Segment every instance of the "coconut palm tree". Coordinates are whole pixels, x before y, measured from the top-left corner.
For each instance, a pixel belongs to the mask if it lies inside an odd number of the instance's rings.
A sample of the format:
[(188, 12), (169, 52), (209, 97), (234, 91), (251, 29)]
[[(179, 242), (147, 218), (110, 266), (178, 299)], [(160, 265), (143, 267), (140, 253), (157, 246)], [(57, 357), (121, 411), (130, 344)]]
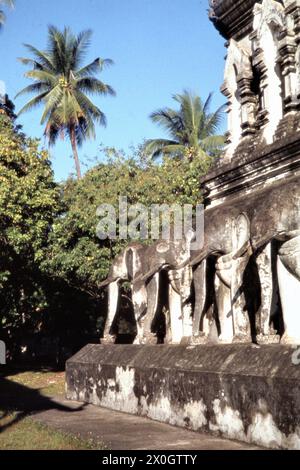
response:
[(15, 3), (14, 0), (0, 0), (0, 29), (3, 24), (4, 24), (5, 20), (5, 14), (1, 7), (3, 6), (1, 5), (7, 6), (13, 8)]
[(169, 139), (154, 139), (145, 141), (145, 151), (150, 154), (153, 159), (164, 155), (183, 158), (186, 157), (191, 160), (197, 156), (217, 156), (224, 145), (224, 135), (216, 135), (222, 121), (223, 117), (224, 106), (222, 106), (212, 113), (209, 111), (213, 94), (209, 95), (207, 99), (203, 104), (200, 97), (185, 90), (182, 94), (173, 95), (173, 99), (180, 105), (179, 110), (175, 110), (167, 107), (156, 111), (150, 115), (150, 119), (155, 123), (161, 126), (169, 134)]
[(106, 126), (106, 119), (104, 114), (91, 100), (88, 96), (89, 94), (106, 95), (115, 95), (114, 89), (96, 78), (96, 74), (102, 71), (107, 66), (113, 63), (110, 59), (97, 58), (86, 66), (81, 65), (90, 44), (91, 30), (81, 32), (78, 36), (74, 35), (68, 27), (61, 31), (50, 25), (48, 33), (48, 47), (46, 51), (42, 51), (30, 45), (24, 44), (34, 58), (20, 58), (21, 62), (33, 68), (24, 75), (35, 82), (18, 93), (17, 97), (21, 95), (31, 93), (36, 95), (20, 110), (19, 115), (30, 110), (38, 105), (43, 104), (44, 108), (40, 124), (45, 125), (45, 133), (50, 145), (54, 145), (59, 136), (63, 138), (67, 135), (71, 142), (78, 180), (81, 178), (81, 171), (77, 148), (88, 138), (95, 138), (95, 122)]

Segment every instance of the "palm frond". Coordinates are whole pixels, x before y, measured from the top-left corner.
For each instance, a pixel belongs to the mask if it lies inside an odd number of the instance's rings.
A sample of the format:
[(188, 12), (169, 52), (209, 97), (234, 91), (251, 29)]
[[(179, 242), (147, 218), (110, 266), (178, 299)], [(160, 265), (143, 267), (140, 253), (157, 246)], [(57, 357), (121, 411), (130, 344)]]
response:
[(41, 70), (45, 69), (44, 68), (40, 63), (33, 59), (20, 57), (19, 56), (18, 61), (19, 61), (24, 65), (32, 65), (34, 69)]
[(144, 149), (145, 153), (150, 155), (152, 157), (151, 158), (155, 159), (159, 157), (164, 153), (164, 149), (167, 147), (174, 146), (179, 146), (178, 142), (172, 140), (164, 139), (151, 139), (146, 141), (144, 145)]
[[(1, 4), (3, 5), (12, 8), (14, 7), (14, 0), (0, 0), (0, 6)], [(3, 10), (0, 10), (0, 28), (5, 23), (6, 17), (6, 16)]]
[(48, 118), (51, 113), (59, 106), (63, 96), (63, 92), (61, 88), (57, 85), (48, 92), (45, 97), (45, 105), (43, 114), (41, 120), (41, 124), (44, 124)]
[(150, 118), (152, 122), (157, 124), (165, 130), (166, 130), (172, 139), (177, 139), (181, 133), (184, 127), (182, 120), (182, 118), (179, 113), (174, 110), (170, 108), (163, 108), (151, 113)]
[(224, 119), (224, 112), (226, 108), (226, 105), (222, 105), (213, 113), (207, 116), (203, 126), (203, 133), (202, 138), (204, 138), (206, 134), (207, 135), (212, 135), (216, 133), (219, 129)]
[(47, 53), (40, 50), (29, 44), (24, 44), (24, 46), (35, 58), (35, 62), (37, 63), (44, 68), (48, 69), (53, 72), (55, 70), (54, 67), (51, 56)]
[[(209, 151), (211, 154), (215, 150), (219, 150), (224, 144), (224, 137), (215, 135), (220, 127), (223, 117), (224, 106), (222, 106), (213, 113), (209, 113), (212, 99), (212, 94), (210, 93), (204, 104), (199, 96), (185, 89), (183, 93), (173, 95), (172, 99), (178, 103), (180, 109), (163, 108), (153, 112), (150, 116), (151, 120), (163, 128), (173, 140), (169, 145), (165, 139), (161, 139), (151, 140), (146, 142), (146, 150), (152, 154), (154, 158), (163, 154), (169, 155), (185, 155), (188, 148), (193, 149), (193, 153)], [(210, 139), (208, 137), (216, 137)]]
[(70, 70), (76, 70), (81, 64), (87, 52), (87, 51), (91, 44), (91, 40), (92, 32), (91, 30), (87, 30), (80, 32), (76, 38), (73, 38), (72, 44), (70, 44), (71, 55)]
[(34, 108), (41, 104), (44, 100), (47, 94), (47, 92), (45, 92), (35, 97), (31, 100), (19, 111), (18, 116), (25, 113), (26, 112), (30, 111)]
[(15, 0), (0, 0), (0, 4), (2, 4), (11, 8), (14, 8)]
[(40, 93), (23, 107), (21, 112), (28, 111), (39, 104), (43, 103), (44, 107), (41, 120), (41, 124), (46, 124), (45, 132), (50, 146), (54, 144), (59, 136), (68, 135), (72, 141), (74, 157), (77, 163), (77, 169), (79, 168), (76, 144), (80, 145), (85, 139), (95, 136), (95, 121), (101, 125), (106, 125), (106, 119), (104, 113), (88, 98), (87, 94), (108, 95), (115, 95), (114, 89), (94, 76), (107, 66), (113, 63), (110, 59), (104, 59), (98, 58), (82, 68), (82, 62), (90, 44), (91, 30), (86, 30), (75, 36), (67, 26), (61, 31), (54, 26), (48, 26), (48, 43), (46, 51), (42, 51), (30, 45), (25, 45), (33, 57), (19, 59), (25, 65), (33, 67), (24, 75), (35, 82), (19, 92), (17, 96), (29, 93)]
[(102, 72), (105, 68), (110, 66), (114, 64), (114, 62), (110, 59), (104, 59), (98, 58), (86, 66), (82, 67), (81, 69), (76, 71), (76, 76), (79, 78), (87, 76), (92, 76), (96, 74), (97, 73)]
[(201, 141), (201, 146), (204, 150), (209, 152), (217, 149), (221, 149), (224, 147), (225, 143), (225, 139), (224, 135), (211, 135), (213, 136), (208, 136)]
[(63, 32), (59, 31), (55, 26), (49, 26), (49, 38), (48, 53), (53, 59), (54, 67), (57, 72), (59, 71), (65, 75), (67, 70), (68, 65), (68, 61), (66, 59), (66, 54), (65, 54), (69, 40), (69, 31), (66, 27)]
[(19, 92), (17, 94), (15, 97), (15, 99), (23, 95), (27, 94), (45, 92), (49, 91), (49, 86), (46, 84), (42, 82), (39, 82), (29, 85), (23, 89)]
[(105, 127), (107, 126), (106, 118), (103, 112), (95, 105), (92, 102), (85, 94), (78, 90), (77, 89), (75, 94), (77, 101), (84, 112), (84, 117), (89, 116), (87, 117), (91, 117), (101, 125)]
[(214, 93), (210, 92), (203, 106), (203, 114), (205, 115), (209, 114), (212, 101), (213, 95), (213, 94)]
[(52, 73), (43, 70), (39, 70), (35, 69), (37, 70), (32, 70), (25, 73), (25, 77), (30, 78), (36, 81), (41, 81), (49, 85), (50, 86), (54, 87), (56, 86), (58, 81), (58, 77)]
[(103, 95), (110, 95), (115, 96), (116, 94), (113, 88), (112, 87), (93, 77), (86, 77), (80, 79), (76, 81), (76, 86), (80, 91), (84, 92), (93, 93), (97, 93)]

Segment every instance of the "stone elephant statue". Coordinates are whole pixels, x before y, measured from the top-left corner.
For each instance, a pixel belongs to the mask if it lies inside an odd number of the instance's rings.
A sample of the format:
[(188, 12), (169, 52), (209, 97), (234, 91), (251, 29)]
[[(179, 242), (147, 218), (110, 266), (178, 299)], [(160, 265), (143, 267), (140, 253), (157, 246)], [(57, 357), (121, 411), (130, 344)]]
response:
[(193, 321), (193, 336), (195, 341), (206, 341), (210, 334), (212, 319), (212, 315), (208, 315), (209, 308), (215, 304), (218, 315), (214, 323), (218, 325), (218, 342), (229, 343), (233, 341), (249, 341), (251, 336), (247, 317), (239, 315), (239, 307), (242, 301), (240, 293), (244, 270), (252, 253), (250, 239), (249, 220), (245, 214), (231, 207), (227, 210), (215, 208), (205, 211), (204, 232), (204, 243), (200, 252), (192, 252), (190, 264), (193, 268), (193, 275), (195, 290), (195, 303)]
[[(285, 344), (300, 344), (300, 317), (297, 299), (300, 299), (300, 194), (299, 179), (296, 178), (286, 183), (279, 182), (271, 188), (267, 188), (260, 193), (260, 197), (248, 202), (248, 210), (251, 220), (251, 242), (254, 252), (263, 249), (264, 260), (262, 273), (267, 279), (268, 288), (265, 292), (262, 320), (262, 335), (267, 338), (270, 333), (269, 328), (272, 311), (272, 292), (278, 288), (282, 312), (284, 331), (281, 342)], [(275, 250), (271, 245), (276, 243)]]
[(161, 286), (160, 281), (160, 271), (166, 271), (168, 275), (168, 285), (171, 337), (171, 342), (179, 342), (184, 333), (183, 328), (184, 320), (182, 316), (182, 309), (187, 313), (186, 302), (190, 294), (191, 280), (191, 269), (188, 265), (190, 254), (190, 245), (195, 233), (190, 233), (181, 240), (160, 240), (149, 246), (138, 243), (131, 243), (113, 262), (107, 279), (101, 283), (100, 287), (108, 286), (108, 315), (104, 331), (104, 342), (114, 342), (115, 338), (111, 333), (111, 328), (117, 312), (119, 295), (120, 282), (127, 281), (131, 282), (132, 299), (137, 327), (137, 335), (134, 343), (138, 344), (158, 341), (153, 331), (153, 325), (157, 311)]
[[(271, 187), (262, 189), (251, 196), (242, 200), (238, 199), (235, 204), (231, 202), (221, 207), (213, 207), (205, 210), (205, 222), (204, 245), (200, 252), (192, 253), (191, 261), (194, 271), (195, 294), (196, 298), (194, 315), (193, 334), (196, 338), (201, 333), (205, 340), (209, 334), (210, 325), (206, 315), (206, 305), (209, 294), (213, 289), (218, 312), (219, 332), (219, 342), (246, 341), (251, 340), (251, 330), (244, 296), (245, 288), (245, 272), (251, 260), (255, 262), (260, 285), (261, 299), (259, 325), (261, 342), (272, 342), (276, 337), (270, 327), (273, 310), (273, 296), (277, 286), (282, 308), (284, 332), (281, 342), (291, 344), (300, 343), (300, 317), (295, 299), (300, 296), (300, 188), (296, 179), (283, 186), (279, 182)], [(208, 264), (213, 258), (213, 272), (209, 279)], [(274, 251), (274, 241), (277, 247)]]
[(141, 273), (142, 269), (141, 258), (147, 247), (140, 243), (131, 243), (115, 258), (110, 268), (107, 279), (99, 284), (99, 288), (108, 287), (108, 312), (104, 329), (103, 342), (110, 343), (115, 341), (115, 335), (111, 333), (112, 326), (116, 316), (118, 309), (120, 294), (120, 283), (128, 280), (131, 284), (132, 300), (134, 307), (135, 318), (137, 327), (137, 337), (142, 336), (140, 320), (147, 306), (147, 293), (145, 284), (135, 282), (135, 278)]
[[(160, 293), (164, 288), (168, 289), (168, 306), (169, 316), (168, 320), (171, 336), (170, 343), (180, 343), (183, 337), (190, 336), (192, 332), (192, 314), (191, 307), (188, 301), (191, 295), (192, 275), (192, 271), (189, 265), (190, 255), (190, 248), (191, 238), (187, 237), (187, 239), (175, 241), (160, 241), (151, 246), (145, 255), (145, 273), (140, 280), (146, 284), (148, 296), (148, 302), (146, 315), (144, 317), (144, 342), (151, 343), (156, 343), (156, 335), (154, 326), (158, 308)], [(167, 272), (168, 281), (168, 285), (164, 286), (162, 282), (162, 271)], [(168, 261), (166, 264), (164, 253), (168, 255)]]

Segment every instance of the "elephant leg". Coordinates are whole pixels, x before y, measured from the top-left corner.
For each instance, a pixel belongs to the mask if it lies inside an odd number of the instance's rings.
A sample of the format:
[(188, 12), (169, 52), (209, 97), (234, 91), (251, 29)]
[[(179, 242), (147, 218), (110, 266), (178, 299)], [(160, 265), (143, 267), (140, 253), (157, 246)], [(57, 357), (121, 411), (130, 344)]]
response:
[(231, 286), (232, 309), (233, 319), (234, 333), (234, 337), (233, 341), (240, 343), (252, 342), (251, 333), (250, 323), (248, 313), (246, 307), (246, 302), (244, 292), (244, 273), (247, 265), (249, 261), (249, 256), (245, 256), (233, 261), (232, 279)]
[(266, 247), (257, 257), (257, 264), (261, 288), (261, 298), (260, 321), (260, 328), (262, 336), (269, 336), (270, 332), (270, 326), (271, 310), (273, 289), (272, 274), (271, 246), (270, 242)]
[(171, 284), (169, 284), (169, 304), (170, 318), (171, 336), (171, 340), (172, 344), (177, 344), (181, 342), (183, 335), (183, 323), (182, 302), (181, 295), (177, 292)]
[(187, 266), (183, 271), (183, 276), (181, 293), (183, 304), (183, 336), (190, 339), (193, 334), (193, 325), (192, 310), (192, 306), (190, 301), (192, 281), (192, 270), (190, 266)]
[[(170, 270), (168, 274), (170, 284), (173, 289), (169, 289), (169, 299), (175, 299), (173, 304), (174, 310), (170, 309), (170, 313), (171, 317), (170, 322), (172, 331), (177, 330), (181, 332), (177, 334), (172, 332), (172, 338), (176, 337), (176, 344), (178, 339), (181, 335), (181, 340), (184, 336), (189, 341), (192, 336), (192, 311), (191, 304), (188, 302), (191, 295), (192, 273), (190, 266), (185, 267), (176, 271)], [(175, 294), (176, 292), (180, 298), (180, 306)]]
[[(209, 335), (210, 327), (210, 323), (207, 317), (202, 318), (205, 306), (207, 294), (207, 284), (206, 280), (207, 272), (207, 260), (205, 259), (194, 271), (193, 275), (195, 294), (195, 304), (193, 318), (193, 328), (192, 326), (193, 337), (197, 338), (201, 333), (207, 337)], [(200, 327), (203, 319), (203, 324), (202, 328)]]
[(268, 244), (257, 257), (256, 260), (260, 285), (261, 295), (261, 304), (259, 312), (260, 313), (259, 320), (259, 333), (257, 336), (257, 341), (262, 344), (279, 343), (279, 336), (277, 336), (276, 331), (272, 331), (271, 326), (271, 320), (274, 312), (273, 297), (275, 287), (274, 285), (272, 255), (272, 244), (268, 242)]
[(108, 314), (104, 330), (103, 338), (102, 343), (115, 343), (115, 335), (111, 334), (111, 329), (116, 316), (118, 307), (119, 299), (119, 281), (115, 281), (110, 284), (108, 288)]
[(157, 344), (157, 338), (156, 334), (152, 332), (153, 326), (153, 322), (155, 318), (157, 312), (159, 291), (159, 282), (160, 278), (159, 273), (156, 273), (150, 280), (147, 285), (147, 311), (145, 316), (141, 320), (141, 326), (144, 330), (143, 337), (143, 343), (152, 344)]
[(132, 288), (132, 299), (136, 321), (137, 333), (134, 344), (142, 344), (144, 336), (144, 316), (147, 310), (147, 291), (146, 287), (144, 283), (137, 285), (133, 283)]
[(234, 335), (233, 318), (232, 306), (231, 291), (230, 282), (231, 284), (232, 267), (232, 263), (231, 258), (228, 263), (225, 256), (223, 259), (221, 258), (216, 265), (215, 287), (219, 321), (221, 333), (219, 337), (219, 343), (232, 343)]
[(279, 251), (277, 264), (278, 272), (278, 277), (280, 296), (282, 307), (285, 332), (281, 342), (284, 344), (300, 344), (300, 324), (299, 303), (296, 301), (299, 299), (300, 291), (300, 236), (299, 236), (283, 244)]
[(193, 327), (192, 310), (192, 305), (189, 303), (185, 303), (182, 308), (183, 312), (183, 337), (187, 338), (191, 338), (192, 336)]

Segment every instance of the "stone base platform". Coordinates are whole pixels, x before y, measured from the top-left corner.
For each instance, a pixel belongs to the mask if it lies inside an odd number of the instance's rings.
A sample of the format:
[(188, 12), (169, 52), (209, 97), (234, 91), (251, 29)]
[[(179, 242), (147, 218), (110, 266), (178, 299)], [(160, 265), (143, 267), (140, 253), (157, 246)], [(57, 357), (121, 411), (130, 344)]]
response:
[(271, 448), (300, 449), (300, 350), (288, 346), (276, 345), (266, 345), (262, 346), (236, 344), (232, 345), (199, 345), (195, 346), (181, 345), (88, 345), (66, 362), (66, 394), (68, 399), (74, 400), (145, 417), (200, 432), (207, 432), (223, 437)]

